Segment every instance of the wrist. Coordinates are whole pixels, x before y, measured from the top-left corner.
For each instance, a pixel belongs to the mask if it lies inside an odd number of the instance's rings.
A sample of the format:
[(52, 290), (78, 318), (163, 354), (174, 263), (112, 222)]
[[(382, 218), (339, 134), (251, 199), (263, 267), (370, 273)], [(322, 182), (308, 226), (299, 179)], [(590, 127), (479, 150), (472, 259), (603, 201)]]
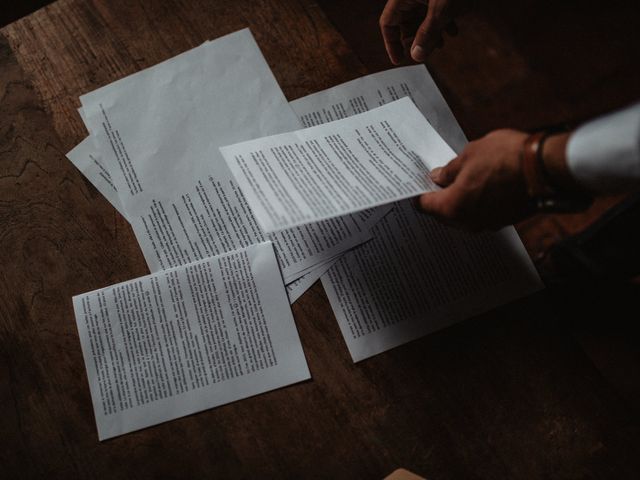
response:
[(567, 162), (566, 151), (569, 137), (568, 133), (553, 134), (546, 132), (538, 132), (528, 136), (523, 143), (521, 154), (522, 170), (529, 199), (531, 211), (546, 212), (572, 212), (584, 210), (592, 203), (592, 199), (584, 189), (580, 187), (570, 173)]
[(571, 133), (566, 132), (562, 133), (549, 135), (544, 141), (540, 147), (540, 153), (541, 167), (546, 174), (549, 182), (558, 190), (569, 193), (575, 193), (582, 194), (587, 192), (576, 182), (569, 169), (566, 154), (569, 138)]

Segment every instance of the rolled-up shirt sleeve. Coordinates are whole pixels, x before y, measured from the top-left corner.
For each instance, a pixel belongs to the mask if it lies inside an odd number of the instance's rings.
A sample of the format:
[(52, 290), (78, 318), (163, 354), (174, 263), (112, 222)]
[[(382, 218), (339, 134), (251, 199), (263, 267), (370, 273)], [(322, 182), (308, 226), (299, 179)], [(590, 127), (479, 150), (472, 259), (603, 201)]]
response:
[(604, 193), (610, 193), (640, 190), (640, 102), (625, 109), (600, 117), (581, 126), (571, 134), (567, 148), (567, 163), (570, 171), (576, 180), (585, 187), (595, 192)]

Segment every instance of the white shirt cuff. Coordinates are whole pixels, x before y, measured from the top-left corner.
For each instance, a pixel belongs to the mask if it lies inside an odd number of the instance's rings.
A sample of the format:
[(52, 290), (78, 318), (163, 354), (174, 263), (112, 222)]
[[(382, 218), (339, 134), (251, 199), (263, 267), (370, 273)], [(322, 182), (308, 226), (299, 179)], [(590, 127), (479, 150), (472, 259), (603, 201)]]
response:
[(595, 192), (608, 193), (636, 190), (640, 189), (640, 102), (625, 109), (599, 118), (580, 127), (570, 136), (567, 148), (567, 161), (569, 169), (576, 180), (585, 187)]

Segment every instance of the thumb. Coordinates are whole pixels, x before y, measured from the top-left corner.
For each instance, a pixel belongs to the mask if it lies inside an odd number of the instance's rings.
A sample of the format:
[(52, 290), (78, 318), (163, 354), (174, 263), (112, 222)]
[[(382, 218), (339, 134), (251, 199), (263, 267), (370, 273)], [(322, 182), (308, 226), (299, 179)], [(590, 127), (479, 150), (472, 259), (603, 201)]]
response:
[(462, 157), (458, 156), (452, 160), (445, 166), (433, 169), (430, 174), (432, 180), (441, 187), (445, 187), (449, 185), (454, 182), (460, 171), (462, 167), (463, 163)]
[(425, 213), (431, 214), (437, 217), (444, 218), (448, 217), (449, 209), (449, 194), (447, 188), (439, 191), (426, 193), (418, 197), (418, 207)]

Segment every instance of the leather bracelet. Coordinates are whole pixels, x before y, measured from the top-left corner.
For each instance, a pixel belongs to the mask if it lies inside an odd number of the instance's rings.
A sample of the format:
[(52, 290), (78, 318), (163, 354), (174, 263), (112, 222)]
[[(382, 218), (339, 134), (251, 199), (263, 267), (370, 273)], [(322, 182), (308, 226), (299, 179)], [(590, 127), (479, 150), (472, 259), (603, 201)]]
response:
[(544, 146), (548, 138), (559, 133), (557, 130), (546, 130), (543, 134), (539, 140), (536, 156), (538, 166), (538, 170), (547, 186), (554, 192), (561, 190), (561, 189), (551, 175), (546, 167), (544, 160)]
[(555, 190), (548, 181), (549, 174), (544, 167), (541, 152), (541, 146), (549, 135), (547, 132), (537, 132), (528, 136), (524, 141), (521, 152), (521, 164), (526, 187), (529, 198), (546, 197), (554, 194)]

